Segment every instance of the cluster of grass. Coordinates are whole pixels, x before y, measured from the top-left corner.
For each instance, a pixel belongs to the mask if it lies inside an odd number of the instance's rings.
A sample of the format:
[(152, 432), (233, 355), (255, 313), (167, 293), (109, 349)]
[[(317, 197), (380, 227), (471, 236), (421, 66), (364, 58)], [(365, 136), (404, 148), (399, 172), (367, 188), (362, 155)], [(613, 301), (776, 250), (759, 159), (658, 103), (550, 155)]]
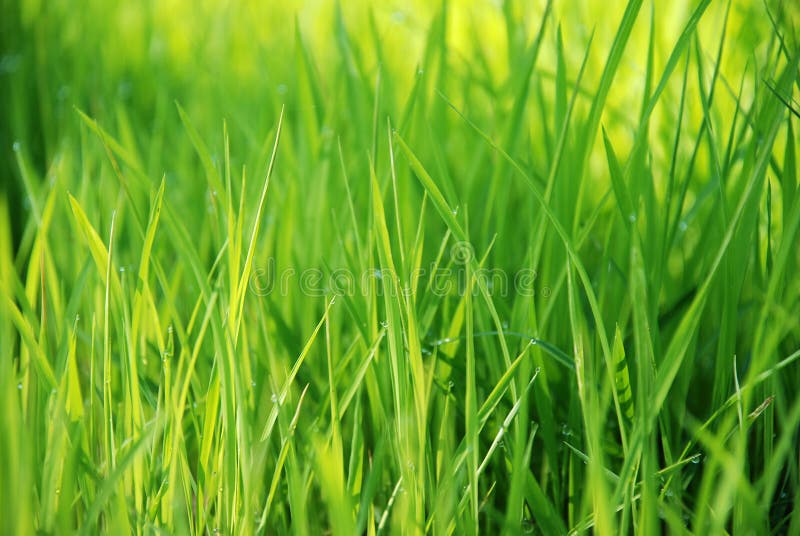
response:
[(3, 534), (128, 533), (144, 534), (565, 533), (800, 533), (800, 314), (800, 194), (798, 190), (798, 10), (791, 1), (596, 2), (591, 6), (518, 1), (391, 6), (376, 2), (284, 7), (181, 0), (144, 2), (0, 0), (0, 174), (0, 524)]

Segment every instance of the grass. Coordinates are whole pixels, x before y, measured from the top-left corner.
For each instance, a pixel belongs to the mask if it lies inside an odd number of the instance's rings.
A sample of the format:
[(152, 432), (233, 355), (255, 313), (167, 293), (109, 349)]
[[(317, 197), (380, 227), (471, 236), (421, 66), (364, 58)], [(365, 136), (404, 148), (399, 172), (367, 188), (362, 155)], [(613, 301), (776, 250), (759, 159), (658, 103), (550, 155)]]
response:
[(798, 190), (799, 10), (790, 2), (711, 1), (577, 5), (551, 2), (446, 3), (388, 6), (376, 2), (275, 6), (175, 1), (142, 3), (0, 0), (0, 174), (0, 496), (3, 534), (128, 533), (142, 534), (617, 533), (800, 534), (800, 320), (800, 196)]

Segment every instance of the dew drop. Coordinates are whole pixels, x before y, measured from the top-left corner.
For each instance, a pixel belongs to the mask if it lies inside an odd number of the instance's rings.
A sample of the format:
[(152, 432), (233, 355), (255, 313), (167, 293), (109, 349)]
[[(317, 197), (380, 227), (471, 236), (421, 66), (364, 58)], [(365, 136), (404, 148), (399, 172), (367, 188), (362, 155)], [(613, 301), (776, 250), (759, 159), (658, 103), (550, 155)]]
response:
[(272, 392), (271, 398), (271, 402), (272, 400), (273, 404), (278, 404), (278, 398), (277, 394), (273, 393)]
[(255, 381), (251, 381), (251, 387), (255, 388), (257, 384), (256, 383)]
[(679, 223), (679, 227), (680, 231), (684, 232), (687, 230), (688, 226), (688, 225), (685, 221), (682, 221)]
[(15, 141), (12, 146), (14, 152), (19, 152), (21, 149), (21, 145), (19, 141)]
[(389, 326), (389, 325), (388, 321), (384, 321), (386, 320), (382, 321), (381, 321), (380, 325), (384, 328), (388, 328)]
[(18, 390), (22, 390), (23, 386), (21, 382), (17, 385)]
[(527, 518), (526, 518), (522, 520), (521, 525), (522, 532), (528, 534), (533, 533), (534, 529), (534, 524), (532, 520)]
[(635, 214), (634, 213), (630, 213), (632, 214), (629, 214), (628, 219), (631, 222), (635, 222), (636, 220), (637, 219)]

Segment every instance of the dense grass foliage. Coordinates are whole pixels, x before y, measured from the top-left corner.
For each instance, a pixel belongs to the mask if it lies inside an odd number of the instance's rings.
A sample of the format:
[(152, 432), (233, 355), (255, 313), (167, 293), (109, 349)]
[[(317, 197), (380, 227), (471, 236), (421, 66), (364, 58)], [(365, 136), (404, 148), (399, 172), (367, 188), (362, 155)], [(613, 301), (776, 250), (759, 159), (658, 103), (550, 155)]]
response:
[(2, 534), (358, 534), (395, 533), (800, 534), (798, 433), (800, 429), (800, 200), (797, 155), (800, 10), (788, 0), (578, 2), (362, 2), (276, 7), (265, 2), (0, 0), (0, 501)]

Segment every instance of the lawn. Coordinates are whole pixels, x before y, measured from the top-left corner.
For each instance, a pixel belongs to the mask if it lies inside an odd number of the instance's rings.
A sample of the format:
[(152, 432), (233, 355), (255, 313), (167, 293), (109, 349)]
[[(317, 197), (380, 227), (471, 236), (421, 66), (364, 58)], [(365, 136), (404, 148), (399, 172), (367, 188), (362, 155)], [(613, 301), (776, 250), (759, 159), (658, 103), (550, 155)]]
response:
[(800, 142), (800, 8), (790, 0), (575, 1), (289, 2), (194, 0), (0, 0), (0, 494), (2, 534), (579, 534), (800, 534)]

